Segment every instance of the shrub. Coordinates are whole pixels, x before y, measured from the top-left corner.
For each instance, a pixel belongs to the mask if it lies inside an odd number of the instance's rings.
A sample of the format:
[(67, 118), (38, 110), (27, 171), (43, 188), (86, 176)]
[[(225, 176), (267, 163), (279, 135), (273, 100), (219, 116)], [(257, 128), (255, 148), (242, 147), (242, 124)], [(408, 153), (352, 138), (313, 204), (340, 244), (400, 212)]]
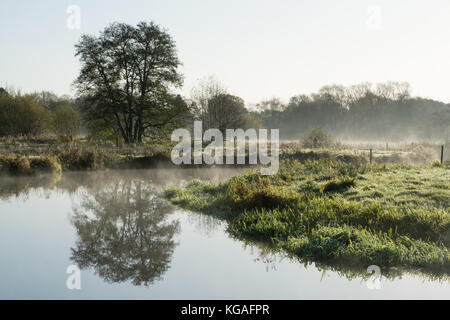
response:
[(230, 179), (228, 183), (227, 194), (228, 198), (236, 208), (250, 208), (274, 208), (288, 205), (298, 197), (298, 194), (292, 190), (287, 190), (276, 184), (272, 184), (269, 177), (264, 177), (253, 180), (246, 178), (251, 178), (251, 176), (238, 176)]
[(30, 162), (30, 165), (33, 170), (38, 171), (49, 172), (60, 173), (62, 169), (59, 161), (56, 157), (52, 156), (44, 156), (44, 157), (32, 159)]
[(31, 174), (32, 172), (29, 161), (27, 158), (19, 155), (9, 155), (0, 159), (1, 167), (9, 173), (12, 174), (18, 175), (22, 175)]
[(442, 165), (440, 161), (438, 160), (434, 160), (432, 161), (431, 161), (430, 165), (432, 168), (441, 167), (442, 167)]
[(63, 167), (63, 168), (71, 170), (89, 169), (93, 169), (97, 168), (97, 155), (96, 151), (82, 151), (79, 149), (70, 149), (70, 150), (59, 152), (58, 157)]
[(303, 147), (308, 148), (324, 148), (329, 147), (331, 146), (333, 142), (333, 138), (331, 136), (327, 131), (320, 128), (317, 128), (310, 130), (303, 138), (301, 142)]

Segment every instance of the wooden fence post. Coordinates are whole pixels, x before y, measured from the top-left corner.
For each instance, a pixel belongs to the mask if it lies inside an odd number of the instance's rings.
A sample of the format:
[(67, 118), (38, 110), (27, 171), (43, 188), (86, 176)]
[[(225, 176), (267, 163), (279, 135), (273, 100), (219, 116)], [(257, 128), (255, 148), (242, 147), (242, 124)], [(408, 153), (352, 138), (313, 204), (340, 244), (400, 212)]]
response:
[(445, 163), (444, 162), (444, 145), (442, 145), (441, 148), (441, 164)]
[(369, 159), (371, 165), (372, 163), (372, 147), (370, 150)]

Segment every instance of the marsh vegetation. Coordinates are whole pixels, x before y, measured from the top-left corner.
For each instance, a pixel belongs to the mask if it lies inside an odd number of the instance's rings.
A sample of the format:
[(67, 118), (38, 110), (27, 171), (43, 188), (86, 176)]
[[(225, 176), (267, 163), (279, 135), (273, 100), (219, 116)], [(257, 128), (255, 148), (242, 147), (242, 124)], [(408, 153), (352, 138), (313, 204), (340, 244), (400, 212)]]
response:
[(228, 222), (228, 232), (241, 239), (260, 241), (299, 257), (365, 273), (367, 266), (374, 264), (388, 270), (397, 268), (448, 277), (450, 268), (450, 218), (449, 214), (450, 202), (450, 168), (399, 164), (389, 165), (371, 165), (356, 163), (346, 163), (338, 160), (323, 159), (310, 161), (285, 160), (281, 163), (279, 172), (273, 176), (263, 176), (256, 170), (249, 171), (218, 184), (194, 181), (181, 188), (168, 188), (164, 195), (173, 203), (184, 208), (220, 217)]

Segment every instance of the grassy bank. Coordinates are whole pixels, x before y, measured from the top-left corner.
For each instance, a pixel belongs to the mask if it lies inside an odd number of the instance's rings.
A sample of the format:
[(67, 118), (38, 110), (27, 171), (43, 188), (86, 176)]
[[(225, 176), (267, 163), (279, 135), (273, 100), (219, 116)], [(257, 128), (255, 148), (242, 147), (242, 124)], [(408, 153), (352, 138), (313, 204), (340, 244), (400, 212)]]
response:
[(89, 148), (84, 149), (80, 148), (71, 148), (69, 149), (60, 149), (52, 150), (43, 154), (35, 155), (23, 155), (16, 153), (0, 154), (0, 173), (14, 175), (31, 175), (42, 172), (55, 172), (81, 170), (112, 169), (137, 168), (150, 168), (162, 165), (171, 165), (170, 152), (163, 150), (153, 150), (145, 154), (122, 154)]
[(398, 165), (370, 165), (327, 159), (309, 161), (285, 160), (281, 163), (279, 173), (273, 176), (262, 176), (255, 170), (232, 178), (220, 184), (195, 181), (190, 183), (184, 188), (170, 188), (165, 191), (165, 196), (173, 203), (184, 208), (217, 216), (227, 221), (229, 233), (241, 239), (262, 242), (308, 261), (312, 261), (364, 272), (368, 266), (374, 264), (386, 269), (400, 268), (448, 276), (450, 272), (450, 192), (449, 188), (450, 174), (449, 167)]

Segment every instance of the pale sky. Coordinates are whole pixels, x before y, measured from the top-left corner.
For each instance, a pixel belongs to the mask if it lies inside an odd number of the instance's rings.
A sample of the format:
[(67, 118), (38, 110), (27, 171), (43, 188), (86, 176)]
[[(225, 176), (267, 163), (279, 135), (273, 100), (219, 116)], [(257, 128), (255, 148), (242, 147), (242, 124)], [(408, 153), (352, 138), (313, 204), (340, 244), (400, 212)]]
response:
[[(232, 93), (241, 97), (248, 103), (254, 103), (276, 95), (286, 102), (292, 95), (315, 92), (324, 85), (337, 84), (349, 85), (361, 82), (409, 81), (414, 94), (450, 102), (450, 0), (392, 0), (388, 1), (340, 0), (221, 0), (152, 0), (102, 1), (90, 0), (52, 1), (0, 0), (0, 86), (7, 85), (26, 92), (48, 90), (61, 94), (75, 94), (70, 85), (79, 73), (79, 62), (74, 56), (74, 45), (83, 33), (96, 34), (110, 23), (116, 21), (134, 24), (140, 21), (154, 21), (167, 29), (175, 41), (183, 64), (181, 70), (186, 79), (181, 94), (188, 96), (199, 79), (212, 75), (216, 76)], [(80, 29), (71, 30), (67, 26), (67, 7), (77, 5), (81, 11)]]

